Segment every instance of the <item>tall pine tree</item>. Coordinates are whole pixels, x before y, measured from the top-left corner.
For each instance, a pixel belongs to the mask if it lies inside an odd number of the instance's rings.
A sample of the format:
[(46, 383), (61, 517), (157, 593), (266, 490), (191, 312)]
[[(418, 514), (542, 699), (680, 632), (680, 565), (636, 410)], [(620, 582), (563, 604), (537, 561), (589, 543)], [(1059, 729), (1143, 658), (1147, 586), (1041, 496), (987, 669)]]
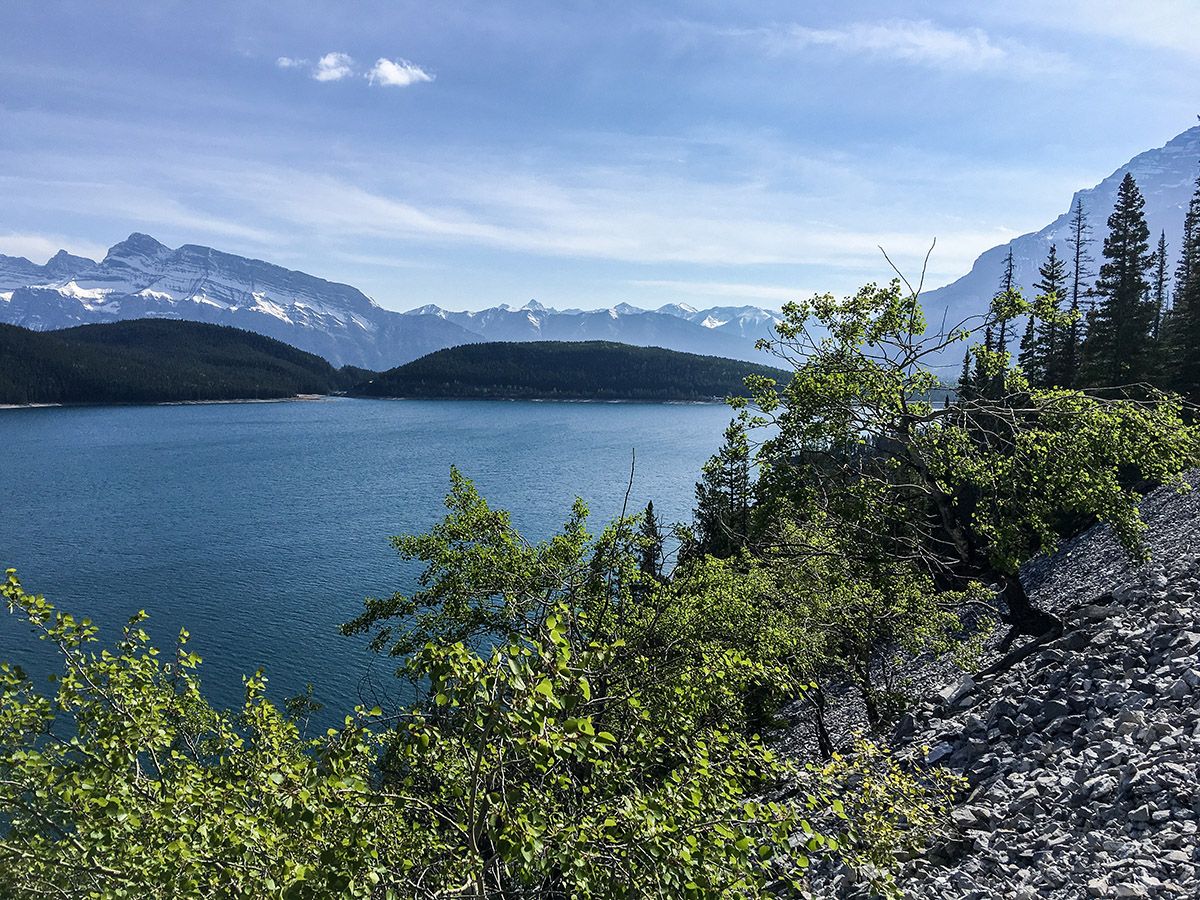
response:
[[(1006, 259), (1000, 285), (995, 295), (995, 299), (1001, 299), (1007, 297), (1015, 288), (1013, 251), (1010, 244)], [(997, 323), (996, 344), (995, 349), (1001, 351), (1007, 351), (1010, 337), (1008, 331), (1009, 322), (1007, 318), (1000, 318)]]
[(1165, 340), (1168, 357), (1167, 363), (1170, 385), (1193, 400), (1200, 400), (1200, 179), (1199, 177), (1185, 217), (1178, 267), (1175, 276), (1173, 306), (1166, 327)]
[(744, 428), (737, 420), (726, 428), (723, 447), (703, 466), (701, 479), (696, 485), (696, 505), (694, 511), (695, 554), (726, 558), (736, 555), (748, 543), (753, 485), (750, 445)]
[[(1021, 365), (1034, 384), (1062, 386), (1066, 383), (1063, 378), (1065, 339), (1060, 323), (1054, 318), (1037, 319), (1031, 314), (1022, 343)], [(1054, 310), (1060, 313), (1062, 303), (1066, 296), (1067, 273), (1065, 261), (1058, 256), (1056, 244), (1052, 244), (1045, 261), (1039, 268), (1039, 280), (1034, 286), (1037, 295), (1053, 298)]]
[(1091, 275), (1090, 267), (1092, 259), (1087, 246), (1092, 242), (1091, 231), (1081, 198), (1077, 198), (1069, 226), (1070, 230), (1067, 241), (1072, 250), (1072, 262), (1069, 311), (1073, 319), (1064, 335), (1059, 359), (1056, 365), (1062, 386), (1074, 386), (1078, 382), (1081, 351), (1084, 328), (1082, 306), (1083, 300), (1088, 292), (1085, 286)]
[(1163, 324), (1168, 311), (1168, 284), (1169, 278), (1167, 271), (1168, 248), (1164, 229), (1160, 234), (1160, 239), (1157, 247), (1152, 256), (1151, 265), (1152, 288), (1151, 293), (1155, 314), (1152, 332), (1153, 340), (1157, 343), (1161, 338)]
[(1114, 210), (1108, 220), (1109, 232), (1103, 244), (1104, 261), (1094, 288), (1099, 300), (1090, 322), (1083, 349), (1083, 380), (1090, 386), (1109, 386), (1126, 385), (1148, 380), (1153, 361), (1151, 352), (1154, 312), (1148, 277), (1151, 261), (1149, 231), (1144, 214), (1144, 199), (1131, 174), (1127, 172), (1120, 185)]
[(640, 555), (639, 568), (644, 577), (657, 580), (661, 578), (664, 558), (664, 537), (651, 500), (646, 507), (641, 522), (639, 534)]

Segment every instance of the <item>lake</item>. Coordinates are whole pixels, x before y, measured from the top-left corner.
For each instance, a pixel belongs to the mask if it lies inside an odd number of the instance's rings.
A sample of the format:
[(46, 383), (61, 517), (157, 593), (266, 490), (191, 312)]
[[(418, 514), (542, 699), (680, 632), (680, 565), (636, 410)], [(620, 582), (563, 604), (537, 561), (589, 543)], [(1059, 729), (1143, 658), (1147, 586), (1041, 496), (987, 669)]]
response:
[[(140, 607), (152, 614), (148, 628), (159, 646), (170, 644), (181, 625), (189, 628), (208, 696), (221, 706), (241, 703), (241, 676), (265, 665), (275, 699), (295, 694), (312, 680), (317, 699), (340, 711), (390, 688), (396, 661), (371, 655), (361, 640), (338, 636), (336, 627), (359, 612), (363, 598), (412, 588), (415, 571), (396, 557), (387, 537), (426, 530), (441, 517), (451, 464), (473, 479), (491, 504), (511, 510), (515, 524), (530, 538), (546, 537), (564, 520), (577, 494), (593, 509), (594, 530), (620, 512), (636, 450), (631, 512), (652, 499), (663, 521), (688, 520), (700, 466), (718, 447), (733, 412), (720, 404), (569, 403), (326, 399), (306, 402), (0, 410), (0, 498), (0, 569), (16, 567), (27, 591), (44, 594), (61, 609), (92, 617), (110, 639)], [(15, 618), (0, 616), (0, 658), (44, 673), (49, 654)]]

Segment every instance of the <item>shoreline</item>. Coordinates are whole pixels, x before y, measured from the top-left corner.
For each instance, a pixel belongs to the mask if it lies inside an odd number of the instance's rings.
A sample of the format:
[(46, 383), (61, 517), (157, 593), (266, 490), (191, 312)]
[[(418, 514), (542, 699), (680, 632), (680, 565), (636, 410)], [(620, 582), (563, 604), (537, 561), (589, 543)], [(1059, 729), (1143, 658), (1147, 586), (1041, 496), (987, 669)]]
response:
[(114, 407), (174, 406), (224, 405), (243, 404), (257, 404), (322, 401), (336, 398), (340, 395), (313, 394), (299, 394), (288, 397), (196, 400), (151, 401), (122, 403), (118, 402), (75, 402), (12, 404), (0, 404), (0, 410), (39, 409), (51, 408)]
[(516, 402), (539, 403), (604, 404), (697, 405), (725, 405), (725, 398), (697, 399), (672, 399), (553, 397), (402, 397), (368, 396), (341, 394), (302, 394), (289, 397), (263, 399), (259, 398), (208, 400), (153, 401), (120, 403), (114, 402), (72, 402), (16, 404), (0, 404), (0, 411), (32, 409), (76, 408), (192, 406), (316, 402), (343, 399), (370, 401), (449, 402)]

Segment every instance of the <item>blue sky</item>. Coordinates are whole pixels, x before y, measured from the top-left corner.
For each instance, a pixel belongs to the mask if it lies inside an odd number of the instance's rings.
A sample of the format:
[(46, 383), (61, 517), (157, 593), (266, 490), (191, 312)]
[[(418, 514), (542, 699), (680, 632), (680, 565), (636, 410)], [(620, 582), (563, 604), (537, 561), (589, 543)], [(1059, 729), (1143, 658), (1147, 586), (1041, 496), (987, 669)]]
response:
[(978, 252), (1047, 223), (1065, 209), (1073, 190), (1094, 184), (1124, 161), (1195, 124), (1200, 107), (1200, 4), (1194, 0), (841, 3), (383, 2), (178, 2), (110, 3), (9, 0), (0, 7), (0, 251), (43, 261), (59, 247), (96, 258), (133, 230), (148, 232), (168, 244), (202, 243), (354, 284), (391, 309), (430, 303), (461, 309), (536, 299), (557, 306), (778, 303), (819, 290), (842, 292), (888, 275), (877, 245), (912, 272), (936, 236), (928, 283), (942, 284), (964, 273)]

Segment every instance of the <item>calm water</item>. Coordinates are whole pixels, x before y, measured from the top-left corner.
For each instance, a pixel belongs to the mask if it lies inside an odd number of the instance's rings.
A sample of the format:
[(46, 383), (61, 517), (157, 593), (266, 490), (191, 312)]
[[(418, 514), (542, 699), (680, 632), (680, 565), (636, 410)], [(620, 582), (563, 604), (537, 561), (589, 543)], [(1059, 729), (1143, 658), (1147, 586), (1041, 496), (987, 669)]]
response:
[[(191, 631), (209, 696), (225, 706), (241, 701), (241, 675), (265, 665), (275, 698), (292, 695), (313, 680), (318, 699), (341, 708), (391, 683), (392, 661), (376, 658), (357, 640), (337, 636), (336, 626), (359, 612), (362, 599), (412, 587), (413, 569), (400, 563), (387, 541), (389, 535), (423, 531), (440, 518), (452, 463), (474, 480), (492, 504), (511, 509), (516, 525), (532, 537), (545, 537), (564, 519), (576, 494), (589, 501), (595, 527), (621, 509), (633, 448), (638, 455), (631, 510), (651, 499), (666, 522), (688, 518), (699, 467), (717, 447), (732, 413), (721, 405), (336, 400), (269, 404), (0, 410), (0, 568), (16, 567), (28, 591), (45, 594), (61, 608), (93, 617), (110, 637), (140, 607), (151, 613), (150, 631), (162, 646), (184, 625)], [(45, 654), (14, 618), (0, 613), (0, 658), (43, 671)]]

